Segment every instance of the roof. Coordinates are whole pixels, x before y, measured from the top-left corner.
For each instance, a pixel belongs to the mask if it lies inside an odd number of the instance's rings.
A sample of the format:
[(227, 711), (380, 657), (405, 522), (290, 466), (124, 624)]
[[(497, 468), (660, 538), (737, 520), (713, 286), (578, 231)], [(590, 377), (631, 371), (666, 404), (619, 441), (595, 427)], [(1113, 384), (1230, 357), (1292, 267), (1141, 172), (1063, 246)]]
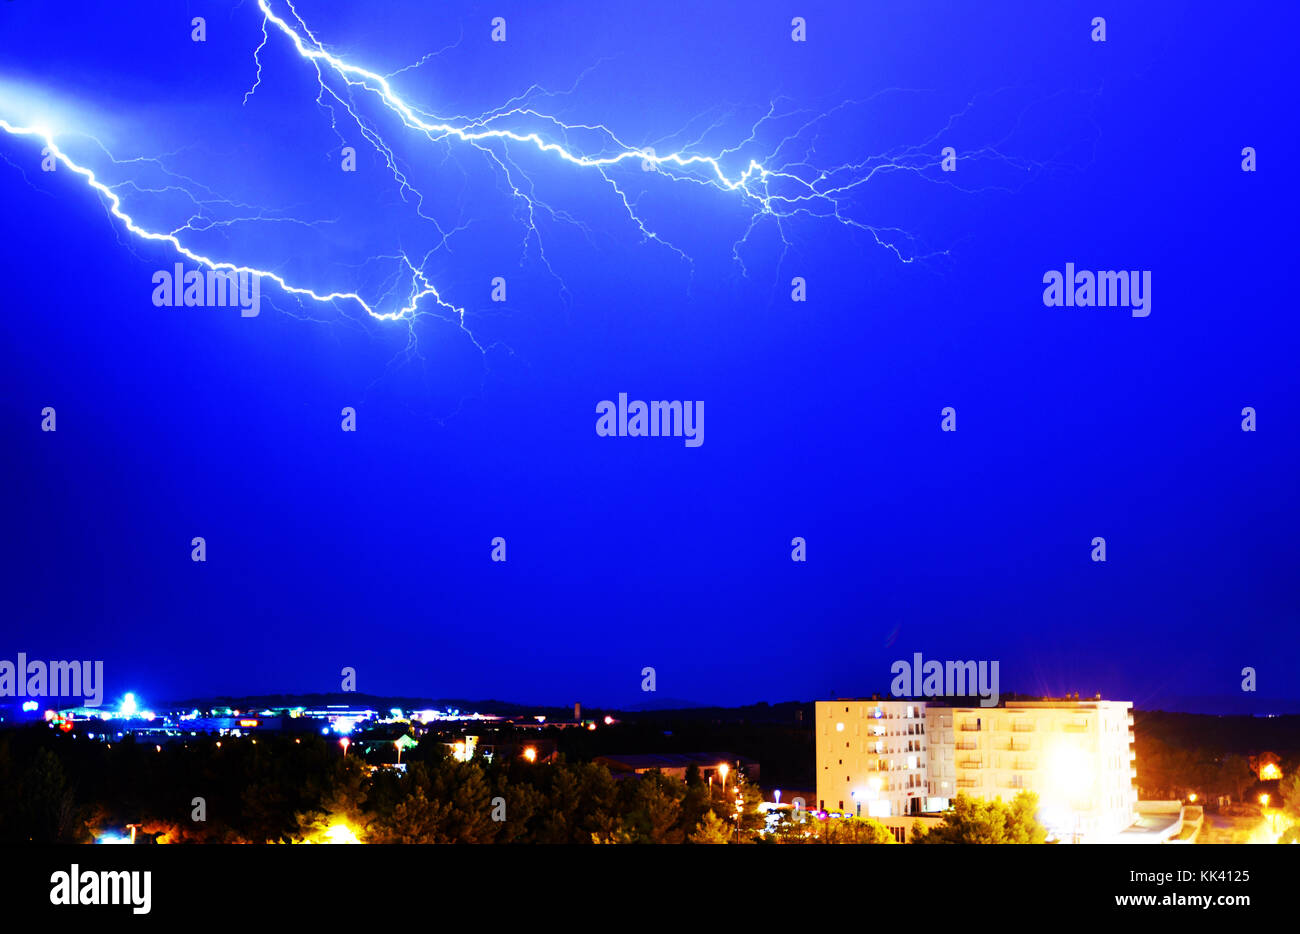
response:
[(714, 768), (723, 763), (730, 765), (739, 762), (755, 762), (751, 758), (740, 756), (727, 752), (710, 752), (706, 753), (650, 753), (612, 754), (597, 756), (596, 760), (615, 766), (636, 771), (654, 769), (664, 770), (685, 768), (694, 765), (703, 769)]

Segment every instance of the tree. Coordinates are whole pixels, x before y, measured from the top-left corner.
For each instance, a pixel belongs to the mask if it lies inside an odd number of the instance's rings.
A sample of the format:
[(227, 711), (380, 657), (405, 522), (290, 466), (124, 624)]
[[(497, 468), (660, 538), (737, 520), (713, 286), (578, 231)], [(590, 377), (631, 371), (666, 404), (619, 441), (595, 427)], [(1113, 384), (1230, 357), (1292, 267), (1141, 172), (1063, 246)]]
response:
[(852, 817), (826, 821), (821, 828), (816, 842), (832, 844), (892, 844), (897, 842), (891, 831), (879, 822), (866, 818)]
[(325, 834), (338, 824), (343, 824), (360, 836), (370, 823), (371, 817), (364, 809), (368, 786), (364, 764), (358, 757), (345, 757), (335, 761), (330, 777), (329, 786), (321, 797), (319, 805), (298, 813), (296, 821), (300, 834), (307, 838), (314, 838)]
[(944, 823), (927, 831), (923, 829), (914, 835), (913, 842), (918, 844), (941, 843), (1018, 843), (1025, 844), (1046, 842), (1047, 831), (1035, 818), (1038, 802), (1037, 796), (1030, 792), (1020, 792), (1009, 806), (1000, 801), (982, 801), (960, 793), (954, 800), (952, 809), (944, 814)]
[(710, 809), (688, 838), (689, 842), (695, 844), (727, 844), (730, 837), (730, 828)]
[(632, 787), (628, 819), (634, 838), (639, 842), (660, 844), (681, 842), (685, 834), (678, 824), (681, 813), (680, 799), (684, 794), (684, 787), (679, 783), (666, 777), (657, 771), (651, 771), (640, 777)]
[(1282, 799), (1281, 808), (1285, 818), (1289, 820), (1291, 825), (1282, 835), (1279, 842), (1286, 843), (1300, 842), (1300, 772), (1293, 770), (1287, 773), (1278, 783), (1277, 794)]
[(80, 810), (76, 806), (60, 760), (48, 750), (40, 749), (20, 780), (19, 821), (27, 840), (38, 843), (82, 843), (85, 836), (85, 823)]
[(1232, 796), (1234, 802), (1240, 803), (1244, 801), (1247, 791), (1253, 786), (1256, 780), (1255, 774), (1250, 768), (1248, 759), (1243, 756), (1234, 754), (1226, 756), (1223, 760), (1220, 772), (1220, 781)]
[(451, 804), (444, 802), (430, 802), (425, 796), (424, 789), (418, 787), (394, 807), (391, 814), (376, 821), (372, 826), (372, 840), (379, 843), (412, 843), (429, 844), (454, 842), (447, 828)]

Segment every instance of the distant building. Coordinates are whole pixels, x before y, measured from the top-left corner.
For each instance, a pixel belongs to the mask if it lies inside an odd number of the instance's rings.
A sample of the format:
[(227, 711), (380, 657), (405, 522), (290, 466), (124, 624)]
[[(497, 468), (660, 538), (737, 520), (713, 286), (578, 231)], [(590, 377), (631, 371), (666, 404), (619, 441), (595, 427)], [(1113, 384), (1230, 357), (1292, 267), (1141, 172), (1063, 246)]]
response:
[(605, 765), (615, 776), (622, 774), (642, 774), (652, 771), (659, 771), (666, 775), (684, 781), (691, 765), (697, 767), (703, 779), (707, 781), (719, 775), (724, 766), (729, 773), (739, 769), (750, 781), (757, 781), (759, 774), (759, 763), (755, 760), (725, 752), (709, 753), (660, 753), (607, 755), (596, 757), (594, 763)]

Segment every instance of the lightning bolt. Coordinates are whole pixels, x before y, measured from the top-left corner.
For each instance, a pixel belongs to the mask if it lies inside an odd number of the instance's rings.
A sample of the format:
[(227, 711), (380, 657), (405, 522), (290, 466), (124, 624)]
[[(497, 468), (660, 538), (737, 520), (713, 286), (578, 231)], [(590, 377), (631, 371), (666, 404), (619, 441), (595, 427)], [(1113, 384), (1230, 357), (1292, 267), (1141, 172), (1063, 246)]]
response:
[[(103, 200), (108, 211), (134, 238), (167, 244), (180, 255), (210, 270), (259, 276), (299, 300), (328, 305), (348, 302), (378, 321), (412, 320), (431, 304), (451, 315), (465, 332), (465, 309), (443, 298), (425, 271), (430, 256), (463, 226), (447, 232), (424, 208), (424, 199), (382, 133), (359, 110), (358, 99), (369, 99), (396, 118), (403, 128), (434, 145), (463, 145), (487, 156), (520, 206), (525, 231), (524, 249), (534, 242), (541, 261), (553, 275), (538, 225), (539, 212), (587, 230), (578, 219), (541, 201), (530, 179), (509, 154), (512, 145), (601, 178), (645, 240), (658, 242), (690, 263), (686, 253), (659, 234), (638, 214), (636, 202), (614, 172), (622, 165), (638, 165), (673, 182), (705, 186), (748, 205), (752, 213), (743, 236), (732, 245), (732, 256), (747, 276), (739, 251), (760, 223), (775, 222), (785, 250), (791, 247), (783, 224), (798, 215), (825, 219), (866, 232), (899, 260), (908, 264), (920, 257), (903, 244), (911, 239), (903, 230), (872, 225), (851, 213), (851, 200), (881, 172), (905, 171), (923, 174), (940, 162), (929, 146), (942, 132), (918, 145), (890, 154), (820, 169), (814, 166), (818, 127), (840, 109), (862, 102), (847, 101), (819, 115), (783, 109), (781, 100), (773, 101), (740, 142), (709, 155), (695, 150), (723, 123), (717, 118), (681, 148), (659, 154), (654, 147), (629, 145), (605, 124), (569, 124), (532, 107), (534, 98), (551, 94), (536, 85), (501, 106), (476, 116), (439, 117), (404, 99), (390, 80), (440, 53), (385, 75), (331, 54), (298, 13), (292, 0), (283, 0), (284, 15), (275, 11), (272, 0), (257, 0), (262, 17), (261, 40), (253, 53), (257, 76), (242, 100), (246, 106), (263, 84), (263, 55), (277, 36), (314, 71), (318, 87), (316, 103), (330, 112), (333, 131), (346, 143), (337, 121), (341, 109), (384, 161), (403, 198), (413, 203), (417, 216), (434, 224), (441, 239), (418, 263), (402, 250), (392, 257), (404, 271), (405, 295), (366, 299), (357, 291), (312, 288), (292, 282), (276, 271), (214, 258), (183, 241), (183, 236), (243, 221), (270, 220), (263, 211), (221, 222), (204, 217), (201, 203), (184, 186), (175, 186), (193, 200), (200, 211), (183, 224), (166, 231), (152, 230), (129, 214), (117, 189), (59, 147), (53, 132), (39, 125), (23, 127), (0, 117), (0, 128), (12, 136), (34, 138), (56, 162), (83, 179)], [(796, 122), (763, 159), (739, 154), (756, 144), (764, 127)], [(993, 147), (966, 155), (1010, 159)], [(597, 145), (578, 147), (570, 141), (576, 136), (596, 139)]]
[(272, 281), (286, 293), (319, 302), (350, 301), (356, 303), (377, 319), (394, 320), (406, 317), (415, 311), (421, 299), (431, 296), (442, 306), (457, 313), (463, 321), (464, 310), (442, 300), (435, 288), (423, 278), (422, 273), (407, 259), (416, 283), (420, 286), (403, 308), (388, 313), (372, 308), (358, 293), (337, 291), (324, 293), (292, 284), (273, 271), (213, 259), (189, 248), (173, 233), (162, 233), (145, 229), (123, 210), (121, 197), (113, 189), (97, 178), (92, 170), (73, 161), (56, 143), (50, 131), (37, 127), (15, 126), (0, 117), (0, 129), (17, 137), (35, 137), (44, 143), (48, 154), (76, 174), (84, 178), (89, 186), (103, 197), (112, 216), (122, 223), (127, 230), (141, 240), (168, 243), (178, 253), (196, 263), (216, 271), (253, 275)]

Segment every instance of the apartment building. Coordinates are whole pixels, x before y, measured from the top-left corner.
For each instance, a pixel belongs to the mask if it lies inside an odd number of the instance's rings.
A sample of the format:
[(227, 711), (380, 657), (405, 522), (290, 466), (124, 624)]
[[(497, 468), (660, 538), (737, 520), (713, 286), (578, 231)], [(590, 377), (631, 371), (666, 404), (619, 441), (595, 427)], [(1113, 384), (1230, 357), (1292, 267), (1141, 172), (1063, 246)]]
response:
[(927, 763), (925, 704), (920, 702), (888, 700), (817, 701), (815, 719), (818, 762), (817, 775), (818, 808), (853, 816), (882, 818), (918, 814), (925, 810)]
[[(945, 810), (958, 792), (986, 800), (1009, 801), (1025, 789), (1039, 795), (1039, 817), (1056, 839), (1083, 842), (1107, 840), (1131, 825), (1137, 816), (1131, 702), (1069, 699), (1009, 702), (999, 707), (960, 707), (920, 701), (826, 701), (817, 703), (817, 793), (822, 809), (849, 815), (888, 817)], [(911, 758), (919, 748), (920, 759)]]

